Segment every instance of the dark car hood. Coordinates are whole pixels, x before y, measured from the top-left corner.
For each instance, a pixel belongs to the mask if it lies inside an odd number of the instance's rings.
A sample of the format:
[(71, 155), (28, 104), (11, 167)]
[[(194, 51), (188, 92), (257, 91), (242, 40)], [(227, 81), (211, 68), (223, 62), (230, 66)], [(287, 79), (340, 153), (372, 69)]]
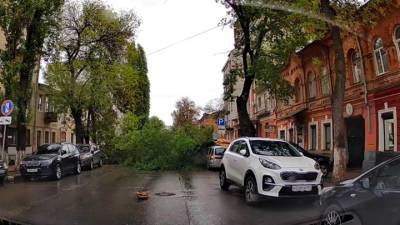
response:
[(59, 155), (56, 154), (37, 154), (39, 155), (34, 155), (26, 157), (24, 160), (25, 161), (34, 161), (47, 160), (55, 158)]
[(306, 154), (303, 154), (308, 157), (318, 158), (320, 160), (324, 160), (329, 161), (330, 159), (329, 157), (322, 155), (321, 155), (314, 153), (307, 152)]

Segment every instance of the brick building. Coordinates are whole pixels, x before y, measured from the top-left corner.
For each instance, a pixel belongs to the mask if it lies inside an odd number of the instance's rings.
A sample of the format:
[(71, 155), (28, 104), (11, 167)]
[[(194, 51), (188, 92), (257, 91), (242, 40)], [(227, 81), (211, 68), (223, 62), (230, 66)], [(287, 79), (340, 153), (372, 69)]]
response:
[[(393, 0), (393, 5), (385, 9), (386, 13), (374, 27), (365, 27), (356, 31), (363, 35), (360, 37), (349, 34), (344, 37), (344, 48), (346, 59), (346, 73), (345, 112), (344, 112), (346, 127), (347, 143), (349, 151), (349, 166), (369, 168), (376, 161), (376, 157), (386, 153), (400, 151), (398, 143), (400, 136), (400, 124), (397, 120), (400, 114), (400, 0)], [(279, 138), (298, 143), (306, 149), (322, 154), (331, 155), (333, 147), (332, 117), (331, 110), (331, 94), (335, 79), (334, 52), (329, 34), (322, 40), (315, 41), (291, 56), (286, 68), (282, 71), (281, 76), (290, 82), (294, 88), (293, 98), (288, 102), (276, 101), (265, 92), (252, 90), (251, 101), (254, 105), (254, 116), (258, 123), (257, 127), (258, 135), (264, 137)]]

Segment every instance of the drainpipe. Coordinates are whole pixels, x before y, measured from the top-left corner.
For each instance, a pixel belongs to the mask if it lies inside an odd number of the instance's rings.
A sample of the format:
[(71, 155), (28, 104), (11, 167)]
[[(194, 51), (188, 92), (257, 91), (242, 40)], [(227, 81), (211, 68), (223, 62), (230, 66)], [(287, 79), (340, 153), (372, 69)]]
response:
[(362, 50), (360, 42), (360, 39), (357, 35), (356, 37), (357, 47), (359, 51), (361, 63), (362, 81), (363, 82), (364, 96), (364, 103), (366, 107), (367, 111), (368, 130), (368, 133), (371, 133), (371, 124), (370, 107), (368, 101), (368, 91), (367, 86), (366, 75), (364, 67), (364, 62)]
[(33, 123), (32, 136), (32, 140), (31, 144), (32, 154), (35, 152), (36, 152), (37, 143), (36, 142), (37, 138), (36, 137), (37, 117), (38, 92), (39, 81), (40, 71), (40, 64), (39, 62), (39, 67), (37, 70), (35, 84), (32, 86), (34, 87), (33, 89), (34, 93), (33, 94), (34, 102), (33, 107), (34, 105), (33, 114), (33, 119), (34, 119)]

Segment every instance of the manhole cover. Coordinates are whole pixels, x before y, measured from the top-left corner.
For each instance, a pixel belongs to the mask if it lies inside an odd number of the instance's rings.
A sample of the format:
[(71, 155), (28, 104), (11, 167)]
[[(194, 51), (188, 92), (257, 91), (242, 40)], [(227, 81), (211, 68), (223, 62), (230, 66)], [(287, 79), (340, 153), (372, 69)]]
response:
[(160, 196), (164, 196), (162, 197), (177, 195), (175, 193), (165, 192), (158, 192), (160, 193), (155, 193), (155, 195)]

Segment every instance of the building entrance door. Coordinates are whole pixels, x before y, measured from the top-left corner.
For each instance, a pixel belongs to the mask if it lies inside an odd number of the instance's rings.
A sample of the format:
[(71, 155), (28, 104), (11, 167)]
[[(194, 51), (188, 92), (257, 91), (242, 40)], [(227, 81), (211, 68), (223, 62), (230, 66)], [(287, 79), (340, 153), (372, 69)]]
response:
[(348, 118), (346, 119), (347, 135), (348, 146), (349, 156), (348, 167), (351, 168), (361, 168), (364, 159), (365, 141), (365, 125), (364, 120), (361, 116), (359, 117), (354, 117)]

